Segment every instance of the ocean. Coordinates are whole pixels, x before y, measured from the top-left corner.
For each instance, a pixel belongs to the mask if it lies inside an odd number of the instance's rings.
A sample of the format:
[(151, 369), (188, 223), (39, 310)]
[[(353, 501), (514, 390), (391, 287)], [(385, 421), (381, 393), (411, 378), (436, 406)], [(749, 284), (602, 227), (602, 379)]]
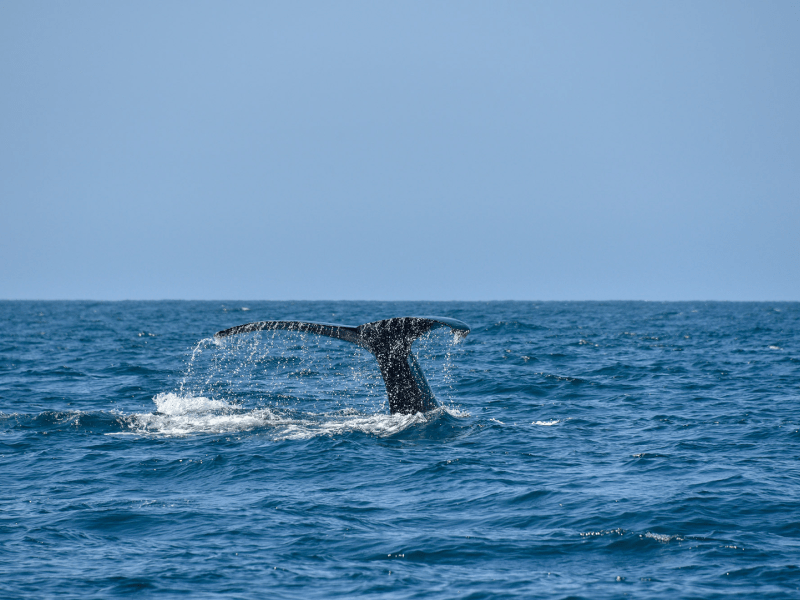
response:
[[(233, 301), (72, 302), (2, 301), (0, 317), (0, 598), (222, 597), (227, 598), (639, 598), (800, 597), (800, 303), (660, 302), (297, 302)], [(375, 359), (347, 342), (295, 332), (257, 332), (214, 341), (214, 332), (253, 320), (290, 319), (353, 324), (412, 314), (459, 318), (472, 328), (463, 341), (442, 328), (417, 341), (413, 349), (441, 406), (428, 414), (391, 415)]]

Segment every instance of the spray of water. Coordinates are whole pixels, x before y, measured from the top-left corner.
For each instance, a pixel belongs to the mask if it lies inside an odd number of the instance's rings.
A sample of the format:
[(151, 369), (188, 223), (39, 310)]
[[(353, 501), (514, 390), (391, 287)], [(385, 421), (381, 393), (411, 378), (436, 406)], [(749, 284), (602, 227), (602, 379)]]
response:
[(264, 429), (277, 439), (290, 439), (333, 434), (356, 430), (381, 436), (391, 435), (415, 424), (424, 423), (442, 412), (457, 416), (465, 416), (453, 406), (453, 351), (459, 339), (446, 329), (438, 329), (420, 338), (414, 344), (413, 349), (437, 398), (445, 406), (427, 415), (388, 415), (383, 381), (375, 359), (367, 351), (340, 340), (292, 331), (266, 331), (234, 336), (221, 339), (207, 338), (199, 341), (188, 354), (184, 374), (176, 390), (159, 394), (153, 399), (157, 409), (152, 413), (137, 414), (131, 421), (130, 432), (139, 434), (182, 435), (197, 433), (231, 433)]

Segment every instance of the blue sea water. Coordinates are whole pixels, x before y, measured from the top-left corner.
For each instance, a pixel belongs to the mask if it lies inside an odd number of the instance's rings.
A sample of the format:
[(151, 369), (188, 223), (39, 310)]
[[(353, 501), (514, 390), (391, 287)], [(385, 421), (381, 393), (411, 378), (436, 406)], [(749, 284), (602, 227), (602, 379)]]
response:
[[(4, 598), (63, 597), (329, 598), (361, 596), (378, 598), (647, 597), (715, 598), (729, 595), (800, 598), (800, 303), (490, 302), (29, 302), (0, 301), (0, 595)], [(390, 415), (375, 360), (346, 342), (288, 332), (260, 332), (213, 342), (213, 332), (257, 319), (296, 319), (358, 324), (387, 317), (430, 314), (458, 318), (472, 326), (470, 335), (460, 343), (446, 330), (437, 330), (414, 347), (442, 407), (426, 415)]]

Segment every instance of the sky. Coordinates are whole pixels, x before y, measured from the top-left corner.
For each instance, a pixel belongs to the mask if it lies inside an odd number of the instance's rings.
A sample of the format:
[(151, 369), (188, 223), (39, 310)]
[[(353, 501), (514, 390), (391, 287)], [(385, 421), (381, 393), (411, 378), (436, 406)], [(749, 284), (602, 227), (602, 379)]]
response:
[(4, 299), (703, 300), (800, 300), (800, 2), (561, 2), (409, 2), (49, 2), (0, 0), (0, 298)]

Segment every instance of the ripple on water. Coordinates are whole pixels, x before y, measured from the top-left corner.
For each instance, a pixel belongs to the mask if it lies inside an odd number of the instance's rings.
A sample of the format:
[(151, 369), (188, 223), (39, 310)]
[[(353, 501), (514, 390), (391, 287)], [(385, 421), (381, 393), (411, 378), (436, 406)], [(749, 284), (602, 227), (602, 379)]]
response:
[[(143, 590), (164, 596), (311, 597), (621, 597), (796, 596), (800, 561), (800, 521), (795, 510), (800, 484), (794, 476), (800, 444), (799, 304), (729, 303), (271, 303), (250, 302), (0, 303), (0, 370), (0, 543), (14, 568), (5, 570), (0, 588), (7, 597), (64, 596), (113, 597)], [(414, 348), (443, 407), (425, 415), (388, 415), (382, 380), (372, 357), (339, 342), (256, 334), (217, 344), (209, 335), (247, 320), (277, 318), (360, 323), (395, 314), (438, 314), (464, 319), (474, 330), (459, 344), (434, 335)]]

